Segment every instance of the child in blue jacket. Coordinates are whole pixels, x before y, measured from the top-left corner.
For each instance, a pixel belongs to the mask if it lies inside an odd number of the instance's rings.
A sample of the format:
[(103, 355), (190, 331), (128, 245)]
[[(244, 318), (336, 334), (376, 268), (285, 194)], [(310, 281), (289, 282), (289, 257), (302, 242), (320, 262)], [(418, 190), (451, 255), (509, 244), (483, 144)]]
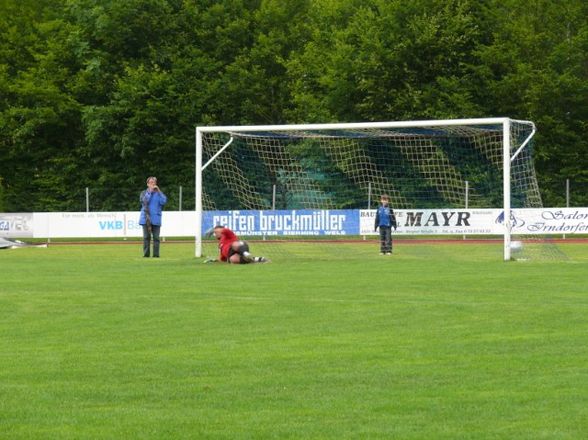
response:
[(375, 232), (379, 227), (380, 237), (380, 255), (391, 255), (392, 251), (392, 238), (391, 229), (396, 230), (397, 224), (393, 209), (389, 205), (390, 199), (388, 195), (382, 194), (380, 201), (381, 205), (377, 209), (375, 220)]

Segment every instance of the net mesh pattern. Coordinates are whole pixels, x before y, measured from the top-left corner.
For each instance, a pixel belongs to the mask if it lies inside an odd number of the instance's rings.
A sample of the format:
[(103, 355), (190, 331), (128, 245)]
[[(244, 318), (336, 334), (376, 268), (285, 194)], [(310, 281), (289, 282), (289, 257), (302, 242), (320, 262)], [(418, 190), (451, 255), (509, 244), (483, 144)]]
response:
[[(376, 207), (381, 194), (389, 194), (394, 209), (416, 209), (503, 208), (503, 129), (502, 124), (490, 125), (474, 125), (431, 126), (415, 128), (342, 128), (330, 130), (286, 130), (211, 132), (202, 132), (203, 164), (219, 153), (203, 173), (202, 197), (204, 210), (243, 210), (352, 209)], [(529, 123), (511, 121), (510, 141), (511, 171), (511, 208), (539, 208), (542, 203), (532, 158), (533, 150), (532, 141), (521, 148), (533, 129)], [(527, 240), (525, 251), (517, 254), (526, 258), (531, 253), (561, 257), (555, 246), (536, 245), (549, 242), (549, 238), (513, 236), (513, 240)], [(216, 242), (204, 243), (209, 247), (207, 255), (216, 253)], [(257, 242), (256, 247), (265, 252), (262, 244)]]
[[(269, 209), (329, 209), (366, 208), (371, 201), (376, 202), (380, 194), (389, 194), (394, 207), (399, 209), (450, 208), (464, 208), (467, 182), (469, 208), (501, 208), (503, 199), (502, 168), (503, 159), (502, 126), (464, 126), (385, 129), (243, 132), (203, 132), (203, 161), (207, 161), (232, 138), (232, 144), (217, 157), (203, 174), (203, 208), (224, 210)], [(512, 207), (541, 207), (541, 199), (531, 157), (532, 146), (528, 145), (513, 159), (511, 175)], [(513, 122), (511, 134), (511, 154), (515, 152), (530, 133), (530, 126)]]

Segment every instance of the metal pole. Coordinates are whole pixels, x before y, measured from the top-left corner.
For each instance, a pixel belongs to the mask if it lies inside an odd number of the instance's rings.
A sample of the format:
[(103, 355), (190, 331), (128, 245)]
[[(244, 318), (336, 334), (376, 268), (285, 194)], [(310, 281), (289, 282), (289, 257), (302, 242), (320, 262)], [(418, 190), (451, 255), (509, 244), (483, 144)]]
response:
[(182, 187), (180, 184), (179, 189), (179, 211), (182, 211)]
[[(367, 205), (367, 209), (371, 209), (371, 203), (372, 191), (371, 182), (368, 182), (368, 196)], [(363, 240), (367, 240), (367, 238), (364, 234), (363, 239)]]
[(510, 198), (511, 194), (510, 181), (510, 166), (511, 162), (510, 147), (510, 119), (505, 119), (503, 123), (503, 200), (504, 222), (503, 227), (504, 241), (503, 245), (504, 257), (504, 261), (509, 261), (511, 257), (511, 251), (510, 247), (511, 241), (511, 229), (512, 225), (511, 220), (511, 202)]
[(86, 196), (86, 212), (89, 212), (89, 187), (87, 187), (85, 188)]
[(198, 258), (202, 256), (202, 214), (203, 216), (202, 207), (203, 209), (202, 202), (202, 135), (199, 129), (196, 128), (195, 138), (196, 146), (195, 173), (195, 211), (196, 215), (195, 224), (196, 233), (195, 242), (195, 256)]
[[(569, 179), (566, 179), (566, 208), (569, 208), (570, 204), (570, 183)], [(563, 239), (566, 239), (566, 234), (563, 234)]]
[[(468, 209), (469, 207), (469, 181), (466, 180), (465, 183), (465, 209)], [(464, 241), (466, 239), (466, 235), (464, 233), (463, 238)]]
[(275, 210), (276, 202), (276, 187), (275, 183), (272, 187), (272, 210)]

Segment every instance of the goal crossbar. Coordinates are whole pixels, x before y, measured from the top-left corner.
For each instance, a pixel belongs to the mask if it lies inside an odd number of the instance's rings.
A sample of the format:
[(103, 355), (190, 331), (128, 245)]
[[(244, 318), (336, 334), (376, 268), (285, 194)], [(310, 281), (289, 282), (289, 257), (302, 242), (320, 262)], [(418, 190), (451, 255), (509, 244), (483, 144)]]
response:
[(507, 121), (518, 122), (528, 124), (534, 124), (529, 121), (518, 120), (502, 117), (496, 118), (482, 118), (437, 120), (399, 121), (377, 122), (343, 123), (307, 124), (267, 125), (235, 126), (207, 126), (197, 127), (196, 130), (202, 132), (239, 131), (248, 132), (271, 131), (287, 131), (294, 130), (298, 131), (307, 130), (329, 130), (345, 128), (350, 129), (391, 128), (411, 128), (437, 126), (481, 125), (496, 125), (505, 123)]

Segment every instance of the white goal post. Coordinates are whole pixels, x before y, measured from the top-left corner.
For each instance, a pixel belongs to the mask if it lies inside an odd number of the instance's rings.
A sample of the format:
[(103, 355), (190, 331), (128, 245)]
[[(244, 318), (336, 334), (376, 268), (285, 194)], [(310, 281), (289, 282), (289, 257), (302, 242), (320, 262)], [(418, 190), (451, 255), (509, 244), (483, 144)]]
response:
[[(224, 192), (227, 199), (251, 200), (264, 198), (251, 195), (230, 196), (231, 191), (245, 191), (255, 194), (255, 180), (299, 182), (309, 180), (316, 174), (319, 183), (308, 182), (297, 195), (291, 191), (287, 194), (304, 206), (302, 191), (314, 195), (317, 205), (330, 199), (337, 191), (337, 180), (326, 177), (324, 167), (336, 169), (349, 194), (353, 192), (352, 185), (366, 192), (366, 182), (376, 181), (379, 191), (394, 193), (396, 198), (412, 206), (431, 203), (452, 204), (452, 193), (458, 191), (475, 160), (485, 164), (475, 164), (475, 179), (482, 180), (482, 175), (493, 175), (492, 179), (480, 183), (480, 193), (494, 194), (480, 196), (480, 207), (502, 208), (503, 215), (504, 260), (511, 260), (511, 216), (513, 167), (523, 169), (525, 190), (532, 200), (528, 206), (536, 207), (541, 204), (529, 144), (536, 131), (534, 122), (502, 118), (469, 119), (282, 125), (195, 127), (195, 194), (196, 220), (195, 256), (202, 257), (202, 241), (203, 213), (215, 207), (213, 200), (205, 206), (206, 202), (219, 192)], [(204, 189), (204, 177), (210, 168), (217, 168), (213, 187)], [(436, 197), (422, 196), (425, 191), (417, 187), (419, 178), (437, 193)], [(224, 209), (274, 209), (276, 204), (259, 208), (252, 202), (242, 206), (224, 207)], [(238, 144), (240, 149), (221, 170), (220, 163)], [(266, 168), (273, 177), (248, 176), (259, 168)], [(257, 162), (248, 162), (245, 150), (252, 150)], [(411, 168), (411, 181), (400, 173), (402, 168)], [(399, 168), (387, 177), (388, 170), (379, 169), (379, 162), (391, 169)], [(390, 153), (406, 162), (395, 162), (383, 155)], [(391, 182), (402, 182), (405, 189), (392, 188)], [(315, 173), (306, 162), (311, 162), (318, 168)], [(328, 179), (329, 192), (322, 188)], [(312, 158), (306, 161), (304, 154), (310, 154)], [(491, 165), (493, 170), (487, 171), (483, 167)], [(294, 148), (295, 154), (288, 153), (288, 148)], [(311, 142), (313, 147), (308, 147), (304, 142)], [(483, 206), (492, 203), (498, 206)]]

